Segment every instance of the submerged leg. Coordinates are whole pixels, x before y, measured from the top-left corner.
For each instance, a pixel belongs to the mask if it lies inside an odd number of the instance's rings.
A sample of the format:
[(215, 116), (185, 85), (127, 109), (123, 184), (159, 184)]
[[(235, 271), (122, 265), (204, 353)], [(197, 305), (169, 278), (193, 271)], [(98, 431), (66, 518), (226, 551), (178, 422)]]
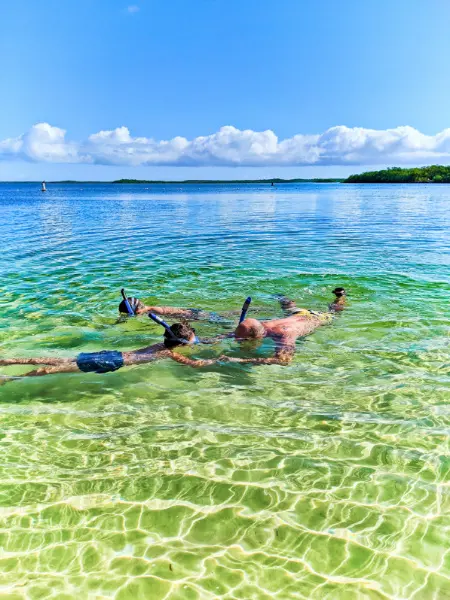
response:
[(21, 365), (45, 365), (58, 366), (74, 364), (76, 363), (73, 359), (55, 358), (47, 357), (49, 358), (20, 358), (0, 359), (0, 366)]
[(56, 366), (45, 367), (34, 370), (24, 374), (20, 377), (30, 377), (41, 376), (51, 374), (61, 373), (80, 372), (75, 362), (72, 361), (72, 363), (67, 363)]

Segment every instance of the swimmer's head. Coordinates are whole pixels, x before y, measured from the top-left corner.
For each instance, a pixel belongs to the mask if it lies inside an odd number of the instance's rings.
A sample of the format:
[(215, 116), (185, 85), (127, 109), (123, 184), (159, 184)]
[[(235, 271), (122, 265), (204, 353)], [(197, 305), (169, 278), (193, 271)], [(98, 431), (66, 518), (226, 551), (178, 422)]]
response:
[(238, 325), (235, 331), (235, 337), (242, 339), (252, 339), (261, 338), (265, 337), (266, 332), (261, 322), (256, 319), (252, 318), (248, 318)]
[(342, 297), (346, 295), (345, 289), (342, 287), (338, 287), (334, 289), (332, 293), (338, 297)]
[(296, 304), (295, 301), (294, 301), (287, 297), (281, 297), (279, 300), (281, 308), (284, 310), (288, 310), (292, 308), (295, 308)]
[[(164, 336), (164, 343), (165, 347), (169, 349), (187, 343), (195, 343), (197, 339), (195, 331), (188, 323), (176, 323), (170, 326), (170, 330), (177, 339), (174, 339), (166, 329)], [(185, 342), (180, 340), (185, 340)]]
[[(144, 309), (145, 305), (137, 298), (132, 297), (128, 297), (127, 299), (131, 307), (135, 314), (140, 310)], [(125, 300), (121, 300), (123, 301), (119, 304), (119, 312), (122, 313), (128, 314), (128, 311), (125, 302)]]

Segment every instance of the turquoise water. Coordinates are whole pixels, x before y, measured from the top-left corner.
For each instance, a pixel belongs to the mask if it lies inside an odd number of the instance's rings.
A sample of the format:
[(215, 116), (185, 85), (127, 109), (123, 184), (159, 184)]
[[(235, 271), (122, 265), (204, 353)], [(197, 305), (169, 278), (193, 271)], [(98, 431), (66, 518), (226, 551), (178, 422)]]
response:
[[(121, 286), (148, 302), (216, 310), (239, 309), (248, 293), (253, 296), (254, 316), (273, 317), (281, 315), (274, 294), (290, 295), (307, 308), (324, 309), (336, 284), (348, 288), (350, 308), (333, 323), (300, 342), (292, 366), (225, 365), (196, 370), (168, 361), (126, 368), (111, 374), (65, 374), (11, 381), (0, 387), (0, 597), (10, 600), (50, 598), (65, 599), (317, 599), (450, 598), (449, 530), (450, 526), (450, 382), (448, 358), (450, 275), (450, 186), (399, 186), (291, 185), (277, 186), (186, 186), (50, 185), (46, 195), (35, 185), (1, 185), (0, 190), (0, 231), (3, 258), (0, 262), (0, 356), (73, 356), (82, 351), (138, 348), (161, 339), (160, 329), (143, 317), (116, 323)], [(271, 343), (238, 349), (229, 341), (216, 348), (185, 350), (192, 356), (269, 356)], [(198, 323), (199, 335), (228, 331), (234, 324)], [(20, 376), (28, 367), (10, 367), (0, 372)]]

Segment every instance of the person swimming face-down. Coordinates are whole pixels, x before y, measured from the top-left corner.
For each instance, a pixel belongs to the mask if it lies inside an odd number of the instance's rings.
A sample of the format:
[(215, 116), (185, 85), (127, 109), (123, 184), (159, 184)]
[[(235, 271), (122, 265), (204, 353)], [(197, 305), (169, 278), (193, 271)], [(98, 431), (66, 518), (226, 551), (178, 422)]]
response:
[(0, 366), (21, 365), (47, 365), (27, 373), (20, 377), (29, 377), (60, 373), (86, 372), (105, 373), (115, 371), (124, 366), (142, 364), (165, 358), (169, 358), (177, 362), (194, 367), (201, 367), (215, 364), (218, 360), (197, 360), (186, 357), (173, 350), (177, 347), (199, 343), (195, 330), (186, 323), (174, 323), (164, 334), (163, 342), (129, 352), (111, 351), (104, 351), (88, 353), (80, 353), (76, 358), (24, 358), (0, 359)]
[(142, 301), (135, 297), (128, 297), (126, 302), (125, 299), (120, 302), (118, 309), (121, 314), (125, 315), (129, 314), (127, 302), (135, 316), (152, 313), (160, 316), (190, 320), (207, 320), (218, 323), (226, 323), (233, 319), (236, 315), (240, 314), (240, 311), (227, 311), (219, 313), (201, 310), (202, 309), (191, 309), (169, 306), (147, 306)]
[(285, 297), (280, 298), (281, 307), (291, 315), (281, 319), (262, 321), (252, 318), (245, 319), (235, 330), (234, 337), (239, 340), (250, 339), (262, 339), (268, 337), (275, 341), (275, 352), (273, 357), (269, 358), (254, 359), (224, 358), (227, 362), (236, 362), (252, 364), (276, 364), (285, 365), (290, 363), (295, 353), (297, 339), (308, 335), (321, 326), (331, 323), (333, 312), (344, 310), (345, 298), (345, 288), (336, 288), (332, 293), (337, 297), (329, 307), (330, 312), (317, 312), (297, 307), (295, 302)]

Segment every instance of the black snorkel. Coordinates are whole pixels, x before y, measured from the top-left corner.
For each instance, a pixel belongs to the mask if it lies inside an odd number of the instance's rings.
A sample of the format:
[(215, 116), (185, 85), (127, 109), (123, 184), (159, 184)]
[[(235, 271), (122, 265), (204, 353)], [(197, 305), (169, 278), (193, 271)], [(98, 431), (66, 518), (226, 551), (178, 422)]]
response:
[(243, 322), (246, 317), (247, 312), (250, 306), (252, 300), (250, 296), (248, 296), (243, 305), (239, 321), (239, 324)]
[(171, 339), (184, 345), (188, 345), (195, 344), (200, 342), (197, 336), (195, 336), (195, 341), (191, 342), (183, 338), (178, 338), (173, 332), (168, 324), (162, 319), (153, 313), (150, 312), (148, 316), (156, 323), (163, 327), (169, 335)]
[(131, 306), (127, 297), (125, 293), (124, 288), (121, 289), (121, 294), (123, 298), (129, 316), (135, 316), (135, 313)]

